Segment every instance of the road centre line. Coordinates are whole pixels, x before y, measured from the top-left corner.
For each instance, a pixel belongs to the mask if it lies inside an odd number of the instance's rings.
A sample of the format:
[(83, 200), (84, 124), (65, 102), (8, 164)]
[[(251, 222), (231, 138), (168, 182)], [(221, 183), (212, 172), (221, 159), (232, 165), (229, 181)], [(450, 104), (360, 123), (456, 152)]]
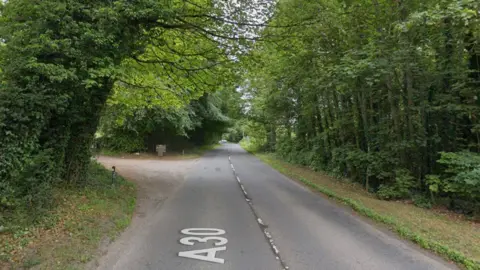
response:
[(236, 172), (233, 164), (231, 160), (231, 156), (229, 155), (228, 157), (233, 173), (236, 178), (238, 183), (244, 194), (246, 200), (261, 229), (267, 241), (268, 242), (275, 257), (279, 262), (283, 270), (288, 270), (289, 268), (286, 264), (281, 257), (279, 250), (275, 244), (273, 239), (271, 235), (267, 230), (268, 226), (263, 222), (259, 215), (254, 208), (251, 198), (249, 198), (245, 188)]

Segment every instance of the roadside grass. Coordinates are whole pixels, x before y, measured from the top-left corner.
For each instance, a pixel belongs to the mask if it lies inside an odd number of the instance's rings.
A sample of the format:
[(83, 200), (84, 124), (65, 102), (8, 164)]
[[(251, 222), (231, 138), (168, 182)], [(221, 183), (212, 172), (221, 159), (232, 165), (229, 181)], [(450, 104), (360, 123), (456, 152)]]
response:
[(404, 238), (414, 242), (426, 249), (434, 252), (468, 269), (476, 270), (480, 269), (480, 224), (470, 221), (462, 215), (455, 214), (451, 212), (438, 210), (430, 210), (417, 207), (410, 203), (393, 201), (385, 201), (377, 199), (374, 195), (367, 193), (360, 185), (343, 180), (336, 179), (308, 168), (288, 163), (279, 159), (272, 154), (253, 153), (264, 162), (288, 177), (301, 182), (308, 187), (350, 207), (358, 213), (385, 225), (391, 230), (397, 233)]
[(100, 155), (120, 158), (131, 159), (145, 159), (145, 160), (149, 159), (170, 160), (182, 160), (195, 159), (201, 157), (206, 152), (214, 149), (220, 145), (218, 144), (213, 144), (191, 148), (183, 151), (177, 151), (169, 152), (165, 153), (165, 155), (161, 157), (153, 153), (140, 152), (136, 154), (137, 153), (125, 153), (107, 150), (100, 151)]
[(103, 168), (100, 164), (92, 162), (88, 176), (89, 182), (85, 187), (79, 188), (69, 187), (57, 188), (54, 193), (54, 198), (57, 206), (38, 224), (0, 234), (0, 269), (34, 268), (39, 269), (83, 269), (86, 264), (99, 255), (99, 249), (101, 245), (105, 245), (117, 237), (130, 223), (135, 208), (136, 186), (117, 175), (114, 186), (112, 183), (111, 172)]

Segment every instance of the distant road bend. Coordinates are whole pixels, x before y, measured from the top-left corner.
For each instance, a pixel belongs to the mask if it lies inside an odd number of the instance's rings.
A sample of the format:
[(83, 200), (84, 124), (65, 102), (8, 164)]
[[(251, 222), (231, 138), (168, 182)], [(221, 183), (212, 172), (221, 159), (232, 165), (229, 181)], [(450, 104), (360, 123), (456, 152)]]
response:
[(99, 269), (103, 269), (222, 270), (230, 269), (241, 270), (272, 270), (281, 269), (304, 270), (336, 270), (349, 269), (382, 270), (405, 269), (411, 270), (430, 269), (456, 269), (454, 265), (448, 263), (388, 233), (373, 226), (341, 207), (336, 205), (277, 172), (234, 144), (226, 144), (208, 153), (191, 166), (184, 181), (148, 219), (148, 226), (135, 228), (135, 233), (121, 249), (108, 252), (100, 263)]

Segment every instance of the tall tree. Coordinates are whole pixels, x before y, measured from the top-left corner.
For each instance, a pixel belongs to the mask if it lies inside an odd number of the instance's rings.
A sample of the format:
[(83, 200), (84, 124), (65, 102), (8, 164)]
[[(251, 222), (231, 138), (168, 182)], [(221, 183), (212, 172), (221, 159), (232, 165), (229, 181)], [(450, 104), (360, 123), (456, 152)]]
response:
[[(0, 93), (0, 187), (0, 205), (6, 207), (22, 204), (21, 200), (32, 200), (36, 188), (63, 179), (73, 183), (83, 183), (90, 156), (90, 147), (103, 109), (115, 86), (124, 86), (134, 80), (125, 73), (125, 66), (140, 71), (142, 63), (160, 66), (162, 82), (169, 90), (199, 97), (201, 93), (192, 94), (200, 81), (207, 86), (209, 82), (203, 74), (225, 61), (231, 60), (236, 52), (244, 50), (258, 25), (257, 18), (268, 16), (271, 5), (259, 5), (263, 1), (207, 1), (203, 0), (181, 1), (132, 0), (69, 0), (65, 1), (53, 0), (36, 1), (24, 0), (10, 0), (3, 3), (0, 31), (3, 43), (1, 48), (2, 82)], [(158, 79), (158, 71), (149, 71), (150, 80)], [(247, 13), (257, 11), (255, 21)], [(124, 85), (118, 85), (119, 78), (124, 81)]]
[[(353, 178), (383, 198), (401, 198), (439, 188), (439, 194), (475, 201), (477, 197), (456, 190), (448, 183), (452, 178), (439, 178), (442, 184), (433, 181), (431, 175), (443, 174), (445, 166), (438, 162), (442, 152), (478, 151), (478, 93), (478, 72), (479, 30), (478, 1), (420, 1), (416, 0), (388, 1), (381, 0), (349, 1), (321, 1), (285, 0), (278, 3), (274, 18), (263, 34), (272, 37), (281, 37), (270, 43), (258, 44), (250, 57), (256, 63), (250, 65), (245, 84), (252, 97), (250, 118), (258, 123), (274, 123), (278, 136), (276, 142), (272, 142), (271, 130), (266, 127), (267, 133), (261, 132), (258, 141), (288, 160)], [(297, 21), (312, 16), (314, 23), (294, 28), (274, 27), (288, 22)], [(480, 176), (469, 175), (469, 181), (462, 177), (463, 185), (480, 186)]]

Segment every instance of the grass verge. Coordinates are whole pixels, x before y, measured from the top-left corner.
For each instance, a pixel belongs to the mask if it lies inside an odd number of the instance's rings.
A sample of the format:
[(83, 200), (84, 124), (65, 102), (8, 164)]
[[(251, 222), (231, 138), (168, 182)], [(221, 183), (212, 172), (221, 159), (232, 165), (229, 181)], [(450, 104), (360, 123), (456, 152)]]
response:
[(55, 201), (57, 206), (38, 224), (6, 233), (0, 234), (0, 269), (34, 268), (39, 269), (83, 269), (85, 265), (98, 255), (101, 244), (107, 244), (122, 232), (130, 223), (135, 206), (136, 190), (135, 186), (119, 176), (116, 177), (115, 185), (112, 185), (111, 173), (95, 162), (91, 164), (88, 177), (89, 182), (87, 186), (82, 188), (57, 188), (54, 193)]
[(417, 244), (423, 248), (434, 252), (449, 260), (457, 263), (467, 269), (480, 270), (480, 225), (468, 220), (463, 216), (444, 211), (430, 210), (419, 208), (410, 203), (379, 200), (362, 189), (359, 185), (330, 177), (318, 172), (282, 161), (271, 154), (263, 154), (253, 153), (260, 159), (283, 174), (293, 179), (301, 182), (313, 190), (320, 192), (333, 199), (350, 207), (358, 213), (385, 225), (391, 230), (403, 237)]

